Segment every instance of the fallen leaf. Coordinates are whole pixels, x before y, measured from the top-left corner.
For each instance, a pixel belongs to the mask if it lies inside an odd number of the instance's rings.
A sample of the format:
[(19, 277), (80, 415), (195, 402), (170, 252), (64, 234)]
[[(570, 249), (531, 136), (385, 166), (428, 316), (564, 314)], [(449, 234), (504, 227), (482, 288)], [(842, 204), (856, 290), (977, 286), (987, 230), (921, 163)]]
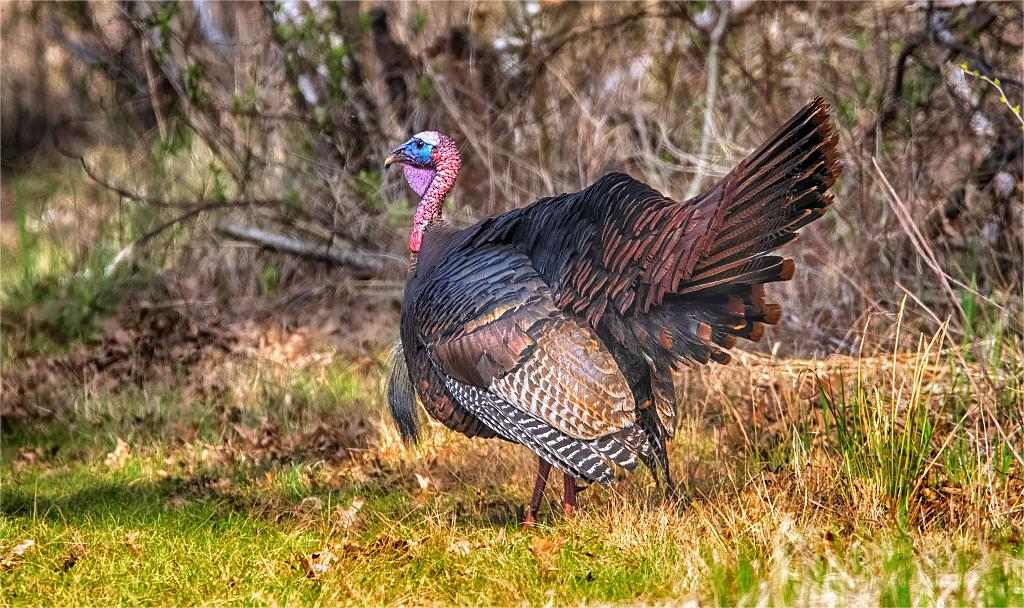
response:
[(173, 510), (179, 510), (185, 507), (189, 503), (184, 497), (180, 496), (174, 496), (167, 500), (165, 504), (168, 509)]
[(448, 551), (454, 554), (462, 556), (468, 556), (471, 551), (471, 546), (467, 540), (458, 540), (449, 544)]
[(377, 556), (385, 555), (397, 557), (402, 556), (407, 556), (412, 548), (419, 546), (419, 541), (412, 539), (398, 538), (385, 534), (377, 537), (365, 547), (367, 553)]
[(69, 544), (69, 550), (62, 563), (61, 567), (61, 571), (66, 573), (72, 569), (87, 553), (86, 545), (83, 538), (78, 532), (72, 534)]
[(129, 446), (124, 440), (119, 437), (116, 440), (115, 448), (106, 456), (105, 461), (106, 466), (115, 470), (122, 468), (126, 462), (130, 454)]
[(22, 557), (27, 551), (35, 545), (35, 541), (32, 539), (28, 539), (17, 545), (11, 550), (11, 554), (18, 557)]
[(306, 512), (316, 512), (322, 510), (322, 501), (319, 497), (313, 496), (310, 496), (303, 498), (299, 506), (299, 510)]
[(142, 549), (138, 542), (139, 534), (137, 531), (131, 531), (126, 534), (124, 538), (124, 544), (134, 557), (141, 557)]
[(353, 500), (351, 504), (348, 508), (337, 508), (335, 512), (336, 514), (335, 518), (339, 526), (345, 529), (349, 529), (356, 523), (358, 514), (364, 505), (366, 501), (361, 497), (356, 496)]
[(555, 570), (554, 561), (567, 541), (560, 537), (548, 538), (537, 536), (532, 539), (530, 546), (531, 551), (541, 568), (548, 570)]
[(12, 569), (20, 563), (25, 553), (35, 545), (34, 539), (28, 539), (23, 541), (14, 547), (5, 555), (0, 558), (0, 571), (8, 571)]
[(303, 570), (307, 578), (313, 579), (317, 579), (329, 570), (334, 559), (334, 555), (329, 549), (325, 548), (308, 556), (303, 556), (300, 561)]
[(28, 464), (33, 464), (39, 460), (40, 454), (38, 450), (34, 448), (27, 448), (21, 447), (17, 453), (16, 462)]
[(125, 345), (130, 344), (135, 341), (131, 333), (122, 328), (118, 328), (113, 331), (110, 337), (115, 343)]

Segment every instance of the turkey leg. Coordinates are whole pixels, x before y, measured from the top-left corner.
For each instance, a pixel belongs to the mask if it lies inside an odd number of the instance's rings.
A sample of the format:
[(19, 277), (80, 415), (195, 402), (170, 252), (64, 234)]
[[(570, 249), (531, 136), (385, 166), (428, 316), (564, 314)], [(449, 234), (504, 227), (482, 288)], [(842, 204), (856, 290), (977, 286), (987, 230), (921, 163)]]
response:
[(564, 485), (563, 506), (563, 512), (565, 516), (570, 516), (573, 514), (576, 504), (577, 487), (575, 478), (567, 474), (563, 474)]
[(548, 476), (552, 465), (541, 458), (538, 458), (538, 469), (532, 497), (525, 519), (523, 523), (524, 527), (530, 527), (535, 524), (546, 485)]

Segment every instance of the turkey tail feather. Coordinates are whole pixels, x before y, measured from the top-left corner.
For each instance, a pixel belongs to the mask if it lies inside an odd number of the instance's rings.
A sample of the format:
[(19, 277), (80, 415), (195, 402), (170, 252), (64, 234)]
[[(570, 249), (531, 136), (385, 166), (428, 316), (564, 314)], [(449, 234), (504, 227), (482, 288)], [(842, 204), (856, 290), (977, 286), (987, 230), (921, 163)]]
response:
[[(620, 328), (619, 334), (631, 334), (636, 348), (643, 350), (651, 365), (653, 381), (668, 376), (652, 362), (665, 361), (686, 364), (730, 361), (728, 351), (741, 338), (758, 342), (763, 336), (766, 326), (781, 321), (781, 306), (765, 301), (763, 284), (791, 279), (795, 270), (794, 261), (772, 253), (797, 238), (797, 231), (822, 216), (834, 200), (829, 190), (839, 175), (837, 137), (830, 121), (828, 104), (819, 97), (803, 108), (772, 137), (708, 191), (688, 202), (699, 209), (692, 214), (713, 219), (701, 239), (698, 255), (687, 275), (646, 315), (630, 319), (630, 332)], [(677, 416), (675, 399), (663, 397), (655, 400), (658, 419), (670, 436)]]
[[(748, 271), (740, 262), (756, 259), (793, 240), (798, 230), (821, 216), (834, 199), (828, 190), (839, 175), (837, 146), (838, 140), (829, 117), (829, 107), (823, 98), (817, 98), (800, 111), (767, 142), (736, 167), (715, 189), (721, 199), (720, 219), (689, 280), (682, 285), (677, 293), (689, 293), (720, 284), (732, 272), (736, 274), (735, 284), (747, 284), (789, 279), (784, 271), (776, 278), (741, 276)], [(712, 284), (704, 278), (713, 275), (719, 278)], [(704, 197), (715, 198), (714, 190)]]
[(419, 436), (419, 429), (416, 406), (416, 395), (411, 381), (402, 343), (398, 341), (392, 350), (388, 358), (391, 369), (389, 377), (387, 392), (387, 398), (391, 415), (403, 440), (412, 443), (417, 443)]

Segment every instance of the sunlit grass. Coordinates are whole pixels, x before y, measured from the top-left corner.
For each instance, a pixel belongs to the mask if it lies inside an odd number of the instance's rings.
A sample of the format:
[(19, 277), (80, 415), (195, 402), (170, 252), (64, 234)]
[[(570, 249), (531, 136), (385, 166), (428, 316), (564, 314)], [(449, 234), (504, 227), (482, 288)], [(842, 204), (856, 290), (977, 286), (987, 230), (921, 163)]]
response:
[[(924, 392), (938, 387), (924, 387), (928, 367), (942, 364), (941, 346), (946, 336), (945, 326), (936, 335), (927, 340), (923, 336), (919, 340), (910, 373), (897, 378), (898, 361), (892, 360), (892, 377), (881, 376), (872, 383), (867, 383), (859, 360), (854, 386), (848, 395), (845, 383), (839, 385), (838, 394), (824, 387), (820, 389), (820, 398), (826, 421), (831, 427), (841, 453), (846, 475), (870, 479), (876, 489), (891, 500), (901, 516), (906, 516), (910, 498), (923, 480), (929, 458), (933, 453), (933, 440), (936, 429)], [(940, 411), (949, 411), (945, 399), (939, 401)]]
[[(753, 605), (766, 598), (774, 602), (821, 601), (828, 597), (874, 599), (892, 606), (949, 597), (981, 605), (1009, 605), (1023, 600), (1024, 545), (978, 550), (962, 535), (927, 535), (914, 540), (892, 531), (855, 531), (831, 542), (814, 527), (797, 530), (790, 516), (770, 523), (778, 529), (768, 546), (760, 547), (741, 536), (726, 545), (704, 537), (694, 511), (657, 508), (651, 513), (615, 498), (570, 522), (554, 520), (534, 531), (523, 531), (513, 522), (496, 524), (459, 511), (451, 496), (424, 497), (413, 491), (384, 491), (378, 486), (359, 487), (362, 506), (349, 529), (342, 514), (352, 506), (351, 490), (339, 489), (321, 493), (294, 482), (294, 468), (274, 468), (266, 474), (276, 478), (196, 491), (186, 479), (149, 480), (144, 473), (153, 463), (141, 458), (112, 473), (96, 462), (15, 475), (4, 496), (3, 550), (31, 538), (36, 544), (3, 575), (5, 598), (16, 603), (101, 604), (115, 603), (186, 604), (233, 601), (365, 604), (406, 603), (536, 604), (705, 598), (718, 605)], [(328, 553), (332, 556), (322, 572), (314, 573), (303, 560)], [(618, 519), (630, 529), (629, 536), (609, 532), (607, 526)], [(623, 508), (613, 519), (597, 509)]]
[[(976, 372), (927, 340), (920, 351), (828, 363), (740, 358), (732, 368), (713, 368), (705, 383), (690, 384), (691, 403), (708, 399), (704, 415), (692, 410), (673, 444), (673, 464), (686, 495), (678, 505), (662, 504), (649, 475), (641, 471), (611, 489), (587, 489), (577, 517), (565, 521), (549, 503), (536, 530), (524, 530), (517, 524), (531, 484), (532, 458), (525, 450), (495, 441), (469, 440), (435, 428), (418, 448), (402, 447), (385, 421), (377, 362), (335, 360), (288, 371), (265, 363), (233, 368), (222, 400), (191, 401), (176, 387), (87, 395), (53, 421), (8, 427), (4, 437), (0, 574), (5, 601), (18, 604), (204, 603), (301, 604), (548, 604), (697, 601), (722, 606), (814, 603), (916, 605), (946, 602), (997, 606), (1024, 603), (1024, 507), (1016, 484), (1022, 468), (995, 432), (983, 438), (955, 424), (983, 401), (1013, 412), (1021, 403), (1011, 381), (999, 375), (996, 393), (975, 393), (957, 384)], [(747, 411), (752, 404), (784, 413), (774, 431), (723, 413)], [(835, 386), (850, 373), (856, 387), (820, 408), (818, 386)], [(324, 427), (344, 429), (358, 419), (366, 432), (330, 435), (331, 447), (318, 451)], [(760, 401), (759, 378), (774, 377), (779, 405)], [(29, 539), (35, 544), (16, 557), (13, 550)]]

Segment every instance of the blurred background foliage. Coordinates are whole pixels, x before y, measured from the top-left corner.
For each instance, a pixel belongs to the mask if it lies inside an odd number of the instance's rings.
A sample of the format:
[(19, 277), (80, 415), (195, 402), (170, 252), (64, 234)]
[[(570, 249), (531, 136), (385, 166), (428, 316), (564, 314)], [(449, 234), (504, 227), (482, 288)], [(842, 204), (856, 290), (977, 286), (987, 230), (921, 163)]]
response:
[(1021, 332), (1022, 188), (1021, 56), (1023, 8), (1019, 3), (941, 2), (833, 3), (672, 2), (594, 3), (553, 1), (508, 3), (196, 2), (4, 2), (2, 12), (3, 313), (4, 358), (54, 351), (119, 329), (139, 311), (162, 307), (203, 323), (263, 320), (331, 325), (340, 342), (360, 347), (392, 339), (405, 269), (404, 239), (414, 202), (397, 172), (384, 174), (381, 161), (391, 148), (419, 129), (440, 129), (459, 140), (466, 162), (447, 215), (464, 224), (551, 193), (581, 188), (608, 170), (625, 170), (677, 198), (692, 194), (726, 171), (812, 96), (830, 100), (840, 132), (843, 169), (835, 210), (788, 250), (800, 261), (798, 279), (782, 287), (789, 317), (766, 348), (808, 355), (856, 351), (861, 329), (885, 345), (899, 301), (910, 298), (907, 322), (932, 330), (948, 317), (953, 334), (991, 358), (1005, 335)]

